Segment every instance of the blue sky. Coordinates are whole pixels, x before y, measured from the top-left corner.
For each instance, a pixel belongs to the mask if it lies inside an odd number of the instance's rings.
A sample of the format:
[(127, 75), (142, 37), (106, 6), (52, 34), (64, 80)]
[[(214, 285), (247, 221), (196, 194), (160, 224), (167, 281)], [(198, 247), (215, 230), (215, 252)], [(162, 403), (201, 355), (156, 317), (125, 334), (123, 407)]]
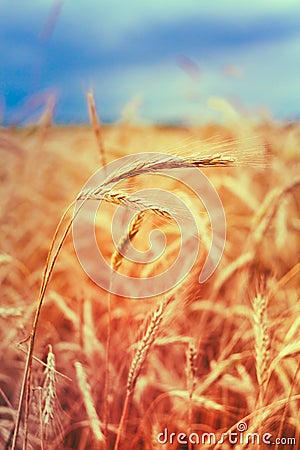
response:
[(253, 117), (267, 113), (276, 119), (287, 120), (300, 117), (300, 0), (270, 0), (246, 2), (235, 0), (204, 1), (200, 0), (132, 0), (122, 1), (84, 0), (0, 0), (0, 119), (6, 123), (19, 122), (34, 115), (34, 111), (51, 94), (56, 96), (55, 121), (61, 123), (88, 122), (85, 92), (93, 90), (100, 115), (104, 121), (118, 120), (127, 111), (134, 110), (140, 118), (153, 122), (168, 122), (199, 123), (219, 119), (222, 115), (214, 98), (224, 98), (237, 110)]

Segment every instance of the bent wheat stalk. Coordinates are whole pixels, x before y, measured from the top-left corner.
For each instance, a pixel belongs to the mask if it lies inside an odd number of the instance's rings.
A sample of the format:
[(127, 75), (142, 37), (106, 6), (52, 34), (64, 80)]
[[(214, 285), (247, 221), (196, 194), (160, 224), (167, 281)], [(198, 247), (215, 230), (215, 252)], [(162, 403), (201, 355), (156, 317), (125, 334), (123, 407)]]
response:
[(27, 427), (29, 414), (30, 388), (33, 354), (37, 327), (44, 298), (46, 289), (57, 258), (74, 219), (69, 221), (51, 261), (51, 257), (58, 234), (65, 218), (75, 202), (74, 200), (68, 207), (63, 214), (56, 228), (48, 253), (38, 297), (37, 306), (29, 340), (29, 344), (22, 383), (14, 430), (11, 450), (15, 450), (17, 442), (21, 420), (23, 404), (25, 400), (24, 436), (23, 443), (23, 449), (26, 450), (28, 429)]

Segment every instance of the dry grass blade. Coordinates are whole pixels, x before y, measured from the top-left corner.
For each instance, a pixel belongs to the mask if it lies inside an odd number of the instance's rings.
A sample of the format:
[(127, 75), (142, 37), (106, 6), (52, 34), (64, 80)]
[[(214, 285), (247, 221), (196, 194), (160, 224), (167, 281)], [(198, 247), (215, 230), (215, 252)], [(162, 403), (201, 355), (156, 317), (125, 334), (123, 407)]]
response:
[(90, 385), (88, 382), (86, 374), (81, 363), (75, 360), (75, 366), (78, 383), (79, 388), (84, 402), (85, 407), (89, 420), (90, 426), (95, 438), (99, 442), (104, 442), (104, 436), (101, 430), (101, 423), (97, 414), (96, 409), (94, 405), (93, 398)]
[[(186, 367), (187, 381), (187, 386), (189, 398), (188, 403), (188, 433), (190, 436), (192, 423), (192, 418), (193, 408), (192, 410), (193, 402), (193, 398), (194, 392), (196, 385), (196, 365), (197, 351), (194, 342), (190, 340), (188, 348), (186, 352), (186, 359), (187, 363)], [(192, 448), (192, 444), (189, 441), (188, 446), (189, 450)]]

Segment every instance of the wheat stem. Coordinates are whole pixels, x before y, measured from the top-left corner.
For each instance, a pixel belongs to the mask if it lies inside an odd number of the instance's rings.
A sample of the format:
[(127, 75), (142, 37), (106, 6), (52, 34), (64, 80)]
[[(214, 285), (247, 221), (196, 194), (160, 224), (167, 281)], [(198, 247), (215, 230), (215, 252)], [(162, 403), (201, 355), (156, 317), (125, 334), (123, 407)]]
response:
[[(187, 386), (189, 394), (188, 411), (188, 435), (190, 435), (192, 426), (192, 416), (193, 396), (196, 384), (196, 365), (197, 351), (194, 342), (190, 339), (188, 348), (186, 352), (186, 357), (187, 365), (186, 369), (187, 377)], [(188, 450), (192, 450), (192, 445), (190, 441), (188, 444)]]
[[(16, 448), (22, 414), (23, 402), (25, 401), (24, 437), (23, 444), (23, 449), (26, 450), (28, 429), (29, 406), (30, 396), (30, 387), (32, 363), (36, 332), (42, 306), (46, 289), (52, 272), (59, 253), (74, 219), (74, 218), (70, 220), (63, 234), (53, 257), (52, 262), (50, 262), (55, 242), (64, 219), (74, 203), (73, 201), (64, 212), (56, 228), (48, 253), (40, 288), (35, 315), (29, 339), (29, 344), (23, 377), (17, 413), (12, 442), (12, 446), (11, 450), (15, 450)], [(79, 208), (77, 212), (78, 213), (80, 208)]]

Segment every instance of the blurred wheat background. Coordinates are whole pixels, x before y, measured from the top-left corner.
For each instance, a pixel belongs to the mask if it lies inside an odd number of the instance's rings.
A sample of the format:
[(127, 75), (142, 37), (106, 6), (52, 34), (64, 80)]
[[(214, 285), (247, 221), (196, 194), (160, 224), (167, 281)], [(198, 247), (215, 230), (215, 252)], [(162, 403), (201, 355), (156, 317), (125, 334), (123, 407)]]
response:
[[(17, 448), (22, 448), (25, 421), (28, 434), (27, 448), (62, 449), (121, 449), (188, 448), (176, 443), (159, 444), (157, 437), (165, 428), (174, 433), (226, 432), (244, 420), (250, 432), (269, 433), (281, 437), (294, 437), (297, 443), (274, 448), (299, 448), (299, 335), (299, 151), (300, 125), (281, 126), (268, 123), (254, 125), (241, 118), (238, 132), (232, 123), (189, 128), (163, 127), (136, 127), (127, 121), (104, 127), (94, 118), (93, 127), (51, 127), (51, 113), (47, 110), (41, 123), (25, 129), (2, 129), (0, 143), (5, 162), (1, 167), (1, 254), (0, 263), (1, 285), (1, 369), (0, 373), (1, 449), (11, 447), (32, 321), (48, 250), (57, 224), (65, 208), (75, 199), (84, 183), (102, 163), (103, 155), (109, 161), (134, 152), (177, 150), (188, 137), (199, 144), (216, 135), (225, 140), (259, 135), (269, 159), (266, 168), (241, 167), (204, 169), (220, 194), (227, 218), (227, 242), (221, 263), (212, 277), (204, 284), (198, 284), (199, 272), (209, 247), (210, 229), (204, 208), (190, 195), (168, 179), (162, 187), (179, 191), (202, 227), (199, 257), (191, 273), (175, 290), (157, 298), (134, 300), (110, 296), (110, 309), (108, 313), (108, 294), (90, 281), (79, 264), (73, 247), (72, 236), (68, 235), (60, 253), (47, 289), (39, 321), (33, 356), (28, 417), (22, 412)], [(166, 268), (178, 250), (177, 231), (170, 222), (146, 214), (131, 237), (138, 248), (143, 249), (152, 228), (161, 227), (169, 239), (165, 254), (150, 267), (137, 265), (118, 257), (110, 235), (110, 224), (115, 205), (102, 205), (97, 231), (101, 249), (117, 270), (132, 276), (150, 276)], [(154, 183), (156, 175), (148, 177), (135, 177), (134, 187)], [(110, 325), (109, 352), (106, 356), (108, 321)], [(226, 440), (221, 448), (232, 448)], [(189, 448), (203, 448), (198, 444)], [(241, 443), (237, 448), (248, 448)], [(265, 448), (263, 442), (256, 448)]]

